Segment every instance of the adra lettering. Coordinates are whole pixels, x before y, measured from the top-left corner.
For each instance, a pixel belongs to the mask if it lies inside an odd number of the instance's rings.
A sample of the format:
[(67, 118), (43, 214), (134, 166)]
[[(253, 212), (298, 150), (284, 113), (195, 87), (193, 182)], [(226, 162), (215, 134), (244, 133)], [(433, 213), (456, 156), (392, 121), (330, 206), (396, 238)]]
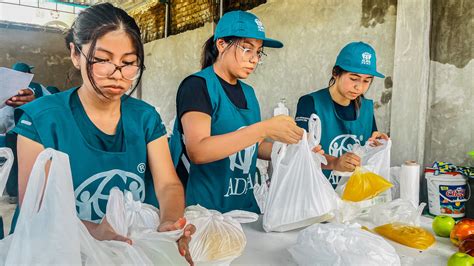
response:
[(253, 190), (253, 183), (252, 178), (250, 174), (248, 174), (246, 178), (229, 178), (229, 186), (227, 192), (223, 197), (238, 196), (246, 194), (247, 194), (248, 190)]

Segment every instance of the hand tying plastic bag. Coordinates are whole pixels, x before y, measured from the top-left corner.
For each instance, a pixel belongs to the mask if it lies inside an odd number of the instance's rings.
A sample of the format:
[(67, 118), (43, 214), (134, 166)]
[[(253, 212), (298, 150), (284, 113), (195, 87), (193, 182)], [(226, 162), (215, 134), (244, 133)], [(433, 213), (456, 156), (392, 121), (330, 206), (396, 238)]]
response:
[(310, 116), (309, 127), (309, 133), (305, 133), (302, 140), (298, 143), (293, 145), (288, 145), (277, 142), (274, 143), (271, 156), (273, 169), (273, 174), (266, 203), (266, 208), (263, 218), (263, 227), (265, 231), (277, 231), (281, 232), (303, 227), (332, 218), (332, 212), (336, 207), (337, 196), (328, 180), (322, 172), (321, 163), (327, 164), (325, 157), (318, 153), (312, 151), (319, 143), (321, 135), (321, 125), (319, 117), (314, 114)]

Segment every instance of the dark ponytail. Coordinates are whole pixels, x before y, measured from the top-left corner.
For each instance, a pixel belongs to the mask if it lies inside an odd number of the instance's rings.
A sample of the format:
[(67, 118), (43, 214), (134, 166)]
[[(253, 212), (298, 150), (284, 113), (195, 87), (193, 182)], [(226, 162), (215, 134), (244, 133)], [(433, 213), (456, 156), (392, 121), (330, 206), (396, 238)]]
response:
[(106, 97), (97, 86), (93, 78), (92, 69), (92, 64), (96, 43), (99, 38), (110, 32), (118, 30), (122, 30), (128, 34), (136, 51), (140, 70), (138, 79), (137, 77), (134, 87), (128, 95), (132, 94), (139, 84), (145, 67), (144, 62), (144, 49), (140, 34), (140, 30), (134, 19), (127, 14), (124, 10), (115, 7), (109, 3), (104, 3), (92, 6), (79, 13), (65, 37), (66, 46), (69, 51), (71, 42), (75, 48), (75, 54), (79, 54), (83, 45), (90, 44), (89, 52), (86, 56), (87, 60), (87, 75), (95, 91), (105, 97)]
[[(340, 77), (344, 74), (349, 72), (345, 70), (338, 66), (334, 66), (332, 70), (332, 75), (329, 81), (328, 86), (328, 87), (332, 87), (335, 83), (336, 81), (336, 77)], [(357, 113), (360, 108), (361, 104), (361, 97), (365, 97), (363, 95), (359, 95), (354, 101), (356, 111)]]
[[(219, 55), (219, 52), (217, 48), (216, 43), (214, 40), (214, 35), (213, 35), (204, 43), (201, 58), (201, 69), (204, 69), (212, 65), (216, 62)], [(232, 45), (239, 44), (242, 39), (242, 38), (237, 37), (233, 36), (229, 36), (227, 37), (223, 37), (222, 39), (227, 43), (229, 43), (225, 50), (229, 49)]]
[(214, 39), (214, 35), (213, 35), (204, 43), (201, 58), (201, 69), (204, 69), (214, 64), (217, 59), (218, 55), (218, 50), (215, 43)]

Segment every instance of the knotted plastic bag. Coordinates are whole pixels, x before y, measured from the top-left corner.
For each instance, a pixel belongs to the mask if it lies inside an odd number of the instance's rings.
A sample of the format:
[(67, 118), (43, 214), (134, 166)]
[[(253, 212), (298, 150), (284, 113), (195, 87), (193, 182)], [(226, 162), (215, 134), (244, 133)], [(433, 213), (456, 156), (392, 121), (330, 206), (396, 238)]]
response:
[[(133, 200), (133, 194), (129, 191), (121, 191), (117, 188), (113, 188), (110, 193), (106, 209), (106, 214), (107, 220), (112, 227), (118, 234), (129, 237), (134, 244), (115, 249), (117, 253), (132, 254), (138, 254), (134, 256), (139, 258), (144, 264), (163, 265), (185, 265), (187, 264), (183, 257), (179, 254), (176, 241), (183, 235), (183, 229), (166, 232), (158, 232), (157, 229), (160, 222), (159, 217), (159, 210), (153, 206), (142, 202)], [(132, 263), (138, 264), (138, 259)]]
[(106, 209), (106, 216), (108, 221), (118, 234), (126, 236), (131, 236), (135, 233), (140, 231), (149, 230), (156, 231), (160, 223), (159, 214), (159, 210), (155, 207), (151, 205), (143, 203), (139, 201), (135, 201), (131, 192), (127, 191), (122, 192), (117, 188), (113, 188), (110, 192), (109, 198)]
[(321, 167), (322, 163), (326, 164), (326, 160), (324, 156), (311, 150), (318, 145), (321, 137), (321, 125), (319, 117), (312, 113), (309, 123), (309, 133), (305, 132), (301, 141), (298, 144), (288, 145), (277, 142), (274, 143), (272, 151), (272, 158), (273, 174), (266, 203), (266, 208), (263, 218), (263, 227), (266, 232), (273, 231), (283, 232), (307, 226), (312, 224), (329, 220), (333, 217), (332, 211), (336, 208), (337, 195), (329, 182), (323, 173)]
[(193, 234), (191, 242), (189, 244), (189, 249), (194, 262), (200, 263), (205, 262), (213, 262), (213, 264), (225, 265), (229, 265), (231, 261), (241, 255), (246, 245), (246, 237), (240, 223), (253, 222), (258, 219), (258, 215), (254, 213), (243, 211), (233, 211), (223, 214), (214, 210), (209, 210), (199, 205), (186, 207), (185, 216), (188, 221), (196, 227), (196, 232)]

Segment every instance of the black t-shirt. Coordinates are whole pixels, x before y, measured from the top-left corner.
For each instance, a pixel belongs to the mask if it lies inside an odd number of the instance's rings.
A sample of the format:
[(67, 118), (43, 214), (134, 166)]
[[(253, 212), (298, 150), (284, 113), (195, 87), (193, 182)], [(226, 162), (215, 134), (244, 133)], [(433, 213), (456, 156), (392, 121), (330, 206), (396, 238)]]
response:
[[(304, 95), (306, 96), (301, 97), (298, 103), (297, 109), (296, 120), (297, 124), (302, 128), (308, 130), (308, 119), (303, 118), (309, 118), (314, 111), (314, 102), (313, 97), (309, 95)], [(351, 121), (356, 119), (356, 113), (355, 102), (351, 101), (349, 105), (347, 106), (340, 105), (334, 101), (333, 101), (337, 115), (342, 119), (347, 121)], [(377, 127), (375, 117), (373, 119), (372, 132), (377, 131)]]
[[(176, 102), (177, 110), (177, 118), (181, 119), (186, 112), (193, 111), (202, 112), (212, 116), (212, 106), (205, 79), (197, 76), (189, 76), (181, 83), (178, 89)], [(219, 81), (228, 97), (235, 106), (241, 109), (247, 109), (247, 102), (241, 85), (238, 81), (235, 85), (229, 83), (217, 76)]]
[[(212, 107), (210, 97), (207, 88), (206, 79), (192, 75), (183, 80), (178, 89), (176, 101), (177, 111), (177, 117), (179, 124), (180, 133), (184, 133), (182, 131), (181, 119), (184, 114), (190, 111), (195, 111), (205, 113), (211, 116), (212, 114)], [(247, 109), (247, 102), (240, 82), (238, 82), (234, 85), (229, 83), (217, 76), (220, 83), (231, 102), (237, 107), (241, 109)], [(180, 158), (176, 171), (185, 189), (186, 188), (188, 177), (188, 172), (182, 160)], [(189, 163), (189, 158), (187, 155), (186, 150), (184, 150), (185, 158)]]

